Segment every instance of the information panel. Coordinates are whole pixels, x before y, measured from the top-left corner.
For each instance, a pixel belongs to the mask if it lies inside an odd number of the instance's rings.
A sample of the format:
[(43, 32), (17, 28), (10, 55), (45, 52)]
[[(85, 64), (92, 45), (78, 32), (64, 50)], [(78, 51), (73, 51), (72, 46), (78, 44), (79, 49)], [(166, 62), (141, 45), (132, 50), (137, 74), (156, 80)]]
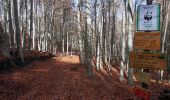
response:
[(151, 75), (148, 73), (143, 72), (139, 71), (135, 71), (137, 72), (134, 72), (135, 78), (140, 82), (150, 85), (150, 83)]
[(136, 32), (134, 35), (134, 49), (150, 50), (160, 50), (161, 46), (161, 42), (160, 39), (161, 37), (160, 32)]
[(165, 54), (157, 52), (139, 52), (131, 51), (130, 54), (130, 61), (129, 66), (133, 68), (137, 68), (148, 69), (165, 69), (167, 66), (167, 62)]
[(137, 31), (152, 31), (152, 30), (156, 31), (160, 31), (160, 5), (139, 5), (137, 11)]

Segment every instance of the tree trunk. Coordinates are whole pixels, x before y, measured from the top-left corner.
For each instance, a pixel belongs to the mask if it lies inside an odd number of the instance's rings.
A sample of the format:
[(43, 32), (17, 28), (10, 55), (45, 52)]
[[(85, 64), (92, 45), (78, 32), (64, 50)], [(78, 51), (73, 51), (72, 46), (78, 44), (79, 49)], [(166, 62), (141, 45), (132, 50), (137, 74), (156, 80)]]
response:
[(36, 46), (32, 49), (37, 50), (38, 50), (38, 39), (39, 31), (37, 30), (39, 30), (38, 17), (38, 7), (36, 6), (37, 4), (37, 3), (34, 5), (35, 9), (35, 40), (34, 38), (35, 42), (34, 45)]
[(24, 34), (23, 44), (23, 48), (26, 49), (28, 44), (26, 38), (28, 34), (27, 31), (28, 20), (27, 13), (28, 15), (27, 6), (27, 0), (25, 0), (25, 4), (26, 16), (26, 24), (25, 22), (26, 26), (24, 29), (25, 29)]
[(7, 12), (8, 14), (7, 7), (7, 0), (4, 0), (3, 3), (4, 11), (4, 15), (3, 13), (4, 17), (4, 32), (7, 33)]
[(85, 16), (85, 35), (84, 40), (85, 38), (84, 42), (84, 46), (85, 56), (85, 62), (87, 69), (87, 73), (89, 77), (93, 77), (92, 66), (92, 62), (91, 64), (92, 60), (92, 56), (91, 49), (92, 49), (90, 45), (89, 44), (88, 39), (89, 41), (89, 33), (88, 29), (89, 31), (88, 27), (88, 23), (89, 25), (91, 21), (90, 16), (87, 16), (90, 14), (90, 10), (87, 8), (91, 8), (90, 7), (89, 3), (90, 5), (90, 0), (86, 0), (85, 3), (86, 1), (86, 12), (87, 14)]
[(64, 54), (65, 50), (65, 34), (66, 30), (65, 32), (66, 27), (65, 26), (66, 14), (66, 9), (63, 9), (63, 23), (62, 36), (62, 51)]
[(14, 14), (15, 21), (16, 33), (16, 39), (17, 47), (19, 50), (19, 55), (21, 62), (20, 60), (22, 66), (24, 63), (23, 53), (22, 48), (21, 39), (21, 35), (19, 25), (18, 15), (18, 11), (17, 0), (13, 0)]
[(153, 0), (146, 0), (147, 5), (151, 5)]
[[(128, 34), (129, 33), (127, 38), (128, 40), (128, 53), (127, 51), (128, 55), (127, 58), (128, 56), (127, 61), (128, 59), (127, 63), (128, 69), (128, 83), (129, 85), (133, 85), (134, 84), (133, 79), (133, 68), (130, 68), (129, 63), (129, 56), (129, 51), (132, 50), (132, 46), (133, 48), (132, 43), (132, 38), (133, 40), (132, 35), (132, 28), (133, 24), (130, 23), (133, 23), (133, 20), (130, 20), (134, 18), (129, 18), (133, 16), (130, 16), (130, 12), (129, 11), (128, 16), (129, 16), (127, 22), (128, 20), (128, 28), (127, 26), (128, 30)], [(128, 4), (131, 5), (129, 4), (133, 1), (129, 0)], [(130, 7), (131, 7), (131, 6), (130, 5)]]
[(68, 36), (66, 36), (67, 40), (66, 38), (67, 46), (67, 56), (69, 53), (69, 39), (67, 38), (69, 38), (68, 34), (68, 30), (66, 35)]
[(96, 41), (96, 50), (95, 48), (96, 54), (96, 64), (97, 70), (100, 70), (100, 57), (99, 59), (100, 55), (100, 46), (99, 39), (100, 41), (99, 36), (97, 29), (97, 0), (95, 0), (94, 9), (95, 9), (95, 13), (94, 17), (95, 15), (94, 24), (95, 31)]
[[(120, 73), (120, 81), (123, 81), (124, 79), (124, 68), (125, 64), (124, 66), (125, 56), (125, 31), (126, 33), (125, 28), (125, 20), (122, 20), (122, 41), (120, 42), (122, 42), (121, 46), (122, 44), (121, 53), (121, 60)], [(122, 14), (122, 19), (125, 19), (124, 14)], [(125, 13), (126, 13), (126, 12), (125, 11)]]
[(166, 18), (165, 21), (165, 25), (163, 37), (162, 46), (162, 52), (165, 52), (165, 43), (167, 34), (167, 30), (169, 21), (169, 17), (170, 5), (170, 0), (168, 4), (168, 5)]
[(79, 49), (80, 55), (79, 56), (80, 62), (81, 64), (85, 64), (85, 55), (83, 49), (83, 44), (82, 37), (82, 32), (81, 34), (82, 30), (81, 26), (83, 25), (80, 25), (82, 21), (80, 20), (82, 20), (81, 9), (82, 3), (81, 5), (81, 0), (79, 0), (79, 7), (77, 15), (78, 17), (78, 24), (79, 22), (78, 29), (78, 37)]
[(111, 45), (110, 43), (111, 47), (111, 52), (110, 50), (111, 54), (110, 52), (111, 56), (110, 54), (111, 57), (110, 58), (111, 60), (110, 61), (112, 62), (114, 58), (114, 47), (115, 43), (114, 45), (115, 37), (115, 22), (116, 24), (115, 19), (115, 5), (114, 0), (111, 2), (113, 2), (112, 5), (113, 8), (112, 11), (113, 14), (112, 17), (113, 15), (112, 20), (113, 21), (111, 31), (112, 29), (111, 34)]
[(32, 34), (33, 32), (33, 0), (31, 0), (31, 6), (30, 11), (31, 9), (30, 14), (30, 30), (29, 43), (29, 50), (31, 50), (33, 45), (32, 43), (33, 39), (32, 40), (33, 36)]
[(12, 23), (12, 19), (11, 16), (12, 18), (11, 13), (11, 0), (8, 0), (8, 13), (9, 21), (9, 25), (10, 39), (11, 47), (14, 48), (14, 32)]
[(105, 13), (106, 11), (105, 5), (105, 1), (102, 0), (102, 62), (105, 63), (107, 62), (106, 57), (107, 57), (106, 54), (106, 29), (107, 17), (106, 19), (107, 13)]

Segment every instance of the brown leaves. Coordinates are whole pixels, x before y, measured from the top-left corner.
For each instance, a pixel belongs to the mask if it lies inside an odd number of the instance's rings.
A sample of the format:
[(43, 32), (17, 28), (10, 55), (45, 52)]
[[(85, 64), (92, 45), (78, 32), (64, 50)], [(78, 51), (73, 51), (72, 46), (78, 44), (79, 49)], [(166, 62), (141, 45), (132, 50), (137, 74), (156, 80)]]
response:
[[(126, 85), (116, 81), (116, 79), (107, 79), (106, 76), (101, 75), (97, 75), (97, 73), (94, 73), (94, 79), (89, 79), (86, 73), (86, 69), (85, 66), (79, 64), (79, 60), (77, 56), (65, 56), (67, 57), (62, 57), (59, 61), (55, 58), (46, 61), (42, 61), (34, 62), (29, 65), (25, 67), (20, 69), (16, 69), (14, 73), (8, 74), (0, 74), (1, 78), (0, 79), (0, 89), (4, 91), (0, 92), (0, 97), (4, 100), (12, 99), (13, 98), (19, 100), (26, 100), (30, 99), (39, 100), (48, 100), (46, 99), (53, 100), (53, 99), (60, 100), (125, 100), (135, 98), (135, 97), (132, 92), (131, 92), (126, 88), (121, 86)], [(2, 82), (5, 81), (5, 83)]]

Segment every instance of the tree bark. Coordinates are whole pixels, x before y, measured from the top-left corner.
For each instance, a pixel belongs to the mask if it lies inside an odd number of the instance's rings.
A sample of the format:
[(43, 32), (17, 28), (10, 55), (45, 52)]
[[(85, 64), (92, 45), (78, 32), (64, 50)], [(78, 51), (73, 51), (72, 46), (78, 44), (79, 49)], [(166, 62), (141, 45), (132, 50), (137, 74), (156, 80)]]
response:
[(9, 21), (9, 25), (10, 39), (11, 47), (14, 48), (14, 32), (13, 27), (12, 20), (11, 16), (12, 18), (11, 13), (11, 0), (8, 0), (8, 13)]
[(112, 2), (112, 14), (113, 12), (112, 18), (112, 22), (111, 35), (111, 43), (110, 41), (111, 48), (111, 52), (110, 50), (111, 54), (110, 52), (111, 56), (110, 58), (111, 60), (110, 59), (111, 63), (110, 61), (111, 64), (114, 58), (114, 47), (115, 43), (114, 45), (115, 37), (115, 22), (116, 24), (115, 19), (115, 5), (114, 0)]
[(24, 34), (23, 44), (23, 48), (26, 49), (28, 44), (26, 38), (28, 34), (27, 31), (28, 19), (27, 15), (28, 17), (27, 13), (28, 15), (27, 6), (27, 0), (25, 0), (25, 7), (26, 17), (26, 21), (25, 25), (26, 23)]
[(31, 0), (31, 6), (30, 11), (31, 9), (30, 14), (30, 30), (29, 43), (29, 50), (31, 50), (33, 45), (32, 43), (33, 39), (33, 34), (32, 36), (33, 30), (33, 0)]
[(167, 11), (165, 22), (165, 26), (164, 31), (162, 42), (162, 52), (165, 52), (165, 43), (167, 34), (167, 30), (169, 21), (169, 16), (170, 6), (170, 2), (169, 0)]
[(22, 48), (21, 39), (21, 35), (19, 25), (18, 15), (18, 11), (17, 0), (13, 0), (14, 14), (15, 21), (16, 33), (16, 38), (17, 48), (19, 51), (19, 56), (21, 64), (22, 66), (24, 63), (24, 61)]
[(82, 14), (81, 16), (82, 11), (81, 13), (82, 0), (79, 0), (79, 6), (77, 15), (78, 17), (78, 24), (79, 22), (78, 27), (78, 37), (79, 49), (80, 55), (79, 56), (80, 62), (81, 64), (85, 64), (85, 55), (83, 49), (83, 43), (82, 38), (83, 40), (82, 36), (82, 32), (81, 34), (82, 30), (81, 25), (82, 27), (81, 23), (82, 25), (81, 21), (82, 23)]

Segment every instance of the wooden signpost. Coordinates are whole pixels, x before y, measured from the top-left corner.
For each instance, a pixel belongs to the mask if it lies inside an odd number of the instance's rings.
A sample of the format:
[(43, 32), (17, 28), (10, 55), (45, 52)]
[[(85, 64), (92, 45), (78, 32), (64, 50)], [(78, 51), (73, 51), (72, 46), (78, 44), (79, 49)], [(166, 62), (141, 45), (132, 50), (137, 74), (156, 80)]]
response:
[[(170, 74), (170, 43), (168, 43), (167, 48), (167, 54), (168, 52), (167, 56), (168, 54), (167, 59), (168, 64), (167, 69), (168, 73)], [(170, 76), (169, 74), (169, 78), (170, 80)], [(169, 82), (170, 82), (170, 81), (169, 80)]]
[(129, 66), (133, 68), (139, 68), (146, 69), (150, 69), (154, 70), (155, 69), (165, 69), (167, 64), (167, 62), (166, 57), (164, 53), (154, 52), (139, 52), (131, 51), (130, 54), (130, 61)]
[(135, 71), (137, 72), (134, 72), (134, 74), (137, 80), (140, 82), (150, 85), (150, 83), (151, 75), (148, 73), (143, 72), (139, 71)]
[(162, 70), (166, 69), (167, 65), (167, 62), (165, 54), (157, 51), (161, 49), (161, 36), (159, 30), (160, 32), (160, 8), (161, 8), (159, 4), (152, 5), (152, 1), (154, 0), (146, 0), (147, 4), (148, 5), (139, 5), (137, 10), (136, 29), (139, 32), (135, 32), (134, 37), (134, 47), (135, 51), (131, 51), (130, 54), (129, 59), (130, 57), (129, 67), (134, 68), (140, 69), (144, 69), (144, 72), (138, 71), (137, 70), (134, 74), (137, 80), (141, 82), (143, 86), (139, 87), (135, 87), (133, 90), (136, 96), (137, 96), (143, 100), (150, 100), (150, 91), (148, 91), (148, 87), (150, 84), (150, 78), (149, 70), (161, 69)]
[(160, 32), (136, 32), (134, 35), (134, 49), (150, 50), (160, 50), (161, 45), (160, 40), (161, 37)]

